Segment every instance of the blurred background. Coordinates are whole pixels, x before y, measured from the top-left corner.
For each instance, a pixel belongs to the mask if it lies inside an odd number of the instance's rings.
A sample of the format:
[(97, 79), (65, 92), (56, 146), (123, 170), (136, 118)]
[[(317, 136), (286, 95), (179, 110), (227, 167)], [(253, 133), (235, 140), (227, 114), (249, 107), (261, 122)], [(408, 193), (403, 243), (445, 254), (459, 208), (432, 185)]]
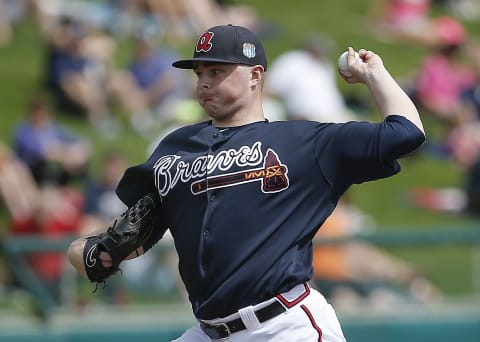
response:
[(80, 278), (64, 258), (70, 240), (107, 223), (125, 209), (113, 192), (125, 168), (144, 161), (161, 138), (174, 128), (206, 119), (193, 98), (194, 74), (169, 67), (174, 59), (191, 56), (196, 37), (208, 27), (228, 23), (246, 26), (262, 37), (269, 60), (264, 102), (266, 116), (271, 120), (303, 119), (330, 122), (379, 119), (365, 86), (347, 84), (336, 74), (337, 57), (349, 47), (370, 49), (381, 55), (387, 68), (420, 108), (428, 139), (417, 155), (401, 161), (403, 172), (392, 178), (352, 187), (316, 237), (314, 259), (315, 273), (313, 282), (336, 307), (348, 341), (452, 340), (477, 341), (480, 334), (480, 137), (480, 0), (352, 0), (340, 2), (268, 0), (259, 1), (169, 0), (0, 0), (0, 341), (65, 341), (141, 339), (145, 341), (170, 341), (194, 322), (176, 267), (176, 256), (168, 237), (139, 260), (125, 262), (121, 273), (114, 276), (102, 290)]

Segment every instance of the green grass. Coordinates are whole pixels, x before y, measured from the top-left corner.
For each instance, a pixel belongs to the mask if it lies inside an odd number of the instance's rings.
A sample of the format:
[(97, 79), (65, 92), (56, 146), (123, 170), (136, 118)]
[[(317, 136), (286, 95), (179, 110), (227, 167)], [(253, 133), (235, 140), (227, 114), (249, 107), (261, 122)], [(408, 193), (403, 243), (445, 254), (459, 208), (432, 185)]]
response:
[[(314, 0), (283, 1), (275, 0), (248, 0), (241, 3), (250, 4), (257, 9), (262, 20), (275, 25), (278, 29), (277, 34), (264, 40), (270, 62), (282, 52), (296, 47), (306, 33), (319, 32), (329, 34), (336, 42), (336, 46), (331, 52), (333, 59), (349, 46), (371, 49), (381, 54), (392, 75), (400, 80), (417, 69), (425, 52), (422, 48), (376, 40), (367, 29), (367, 0), (337, 1), (329, 4)], [(403, 172), (393, 178), (354, 186), (350, 192), (353, 202), (376, 220), (379, 229), (402, 226), (408, 229), (434, 229), (438, 226), (454, 228), (463, 225), (476, 223), (477, 219), (460, 216), (434, 213), (414, 208), (409, 201), (408, 192), (410, 188), (420, 186), (458, 186), (462, 184), (463, 174), (453, 163), (420, 153), (416, 156), (402, 161)], [(15, 39), (9, 46), (0, 48), (0, 101), (1, 119), (0, 132), (2, 141), (10, 142), (13, 127), (25, 116), (25, 105), (29, 98), (41, 89), (41, 78), (44, 59), (44, 46), (33, 22), (27, 19), (16, 27)], [(440, 288), (450, 294), (462, 294), (471, 292), (471, 250), (465, 247), (446, 248), (390, 248), (391, 252), (422, 266)], [(90, 139), (95, 150), (92, 168), (96, 168), (103, 152), (112, 148), (120, 149), (128, 156), (132, 164), (142, 162), (145, 158), (147, 143), (125, 128), (120, 137), (112, 141), (100, 139), (84, 121), (59, 114), (58, 118), (74, 130)], [(366, 93), (365, 88), (359, 85), (349, 86), (339, 78), (339, 86), (345, 95), (357, 95), (363, 97)], [(121, 41), (116, 58), (118, 65), (123, 65), (128, 59), (130, 46), (128, 41)], [(480, 34), (480, 26), (476, 23), (467, 23), (471, 34)], [(428, 122), (427, 132), (439, 130), (434, 122)], [(191, 46), (185, 46), (181, 51), (188, 57), (191, 53)], [(5, 222), (5, 212), (0, 215)], [(441, 9), (436, 9), (436, 13), (441, 13)]]

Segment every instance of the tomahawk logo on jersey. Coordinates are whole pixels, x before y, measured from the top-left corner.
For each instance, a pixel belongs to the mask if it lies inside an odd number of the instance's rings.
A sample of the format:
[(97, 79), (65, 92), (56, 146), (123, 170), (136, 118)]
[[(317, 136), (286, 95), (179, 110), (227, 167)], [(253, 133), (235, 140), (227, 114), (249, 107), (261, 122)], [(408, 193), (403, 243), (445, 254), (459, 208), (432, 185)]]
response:
[[(158, 192), (164, 197), (180, 181), (186, 183), (193, 179), (201, 178), (191, 183), (191, 192), (195, 195), (214, 189), (244, 184), (257, 181), (261, 183), (260, 189), (265, 193), (279, 192), (288, 188), (289, 183), (287, 166), (281, 163), (277, 153), (270, 147), (264, 155), (261, 149), (261, 142), (255, 142), (251, 147), (243, 146), (237, 149), (230, 149), (219, 152), (215, 155), (201, 156), (191, 162), (183, 160), (181, 156), (175, 155), (169, 155), (159, 158), (154, 166), (156, 185), (162, 185)], [(243, 168), (240, 172), (227, 172), (235, 166)], [(214, 176), (207, 176), (218, 170), (223, 172)]]

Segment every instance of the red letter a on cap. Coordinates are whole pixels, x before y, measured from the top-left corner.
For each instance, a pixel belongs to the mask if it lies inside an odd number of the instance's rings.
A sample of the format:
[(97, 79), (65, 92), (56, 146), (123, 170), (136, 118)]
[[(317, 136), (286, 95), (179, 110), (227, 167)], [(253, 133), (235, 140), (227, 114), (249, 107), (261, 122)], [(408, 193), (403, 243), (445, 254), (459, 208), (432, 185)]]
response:
[(196, 48), (196, 52), (206, 52), (210, 51), (213, 45), (212, 46), (211, 39), (213, 38), (214, 34), (213, 32), (207, 31), (200, 36), (197, 42)]

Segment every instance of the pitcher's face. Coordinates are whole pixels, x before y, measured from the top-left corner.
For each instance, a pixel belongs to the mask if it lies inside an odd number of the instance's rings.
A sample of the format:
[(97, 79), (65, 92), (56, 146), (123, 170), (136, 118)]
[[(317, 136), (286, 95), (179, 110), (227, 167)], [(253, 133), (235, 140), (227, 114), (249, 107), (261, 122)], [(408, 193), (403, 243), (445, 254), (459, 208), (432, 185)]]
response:
[(202, 62), (195, 66), (194, 71), (197, 76), (197, 84), (196, 91), (199, 103), (204, 109), (208, 115), (214, 119), (224, 119), (235, 114), (245, 107), (250, 98), (251, 88), (251, 67), (244, 65), (224, 63), (212, 63)]

